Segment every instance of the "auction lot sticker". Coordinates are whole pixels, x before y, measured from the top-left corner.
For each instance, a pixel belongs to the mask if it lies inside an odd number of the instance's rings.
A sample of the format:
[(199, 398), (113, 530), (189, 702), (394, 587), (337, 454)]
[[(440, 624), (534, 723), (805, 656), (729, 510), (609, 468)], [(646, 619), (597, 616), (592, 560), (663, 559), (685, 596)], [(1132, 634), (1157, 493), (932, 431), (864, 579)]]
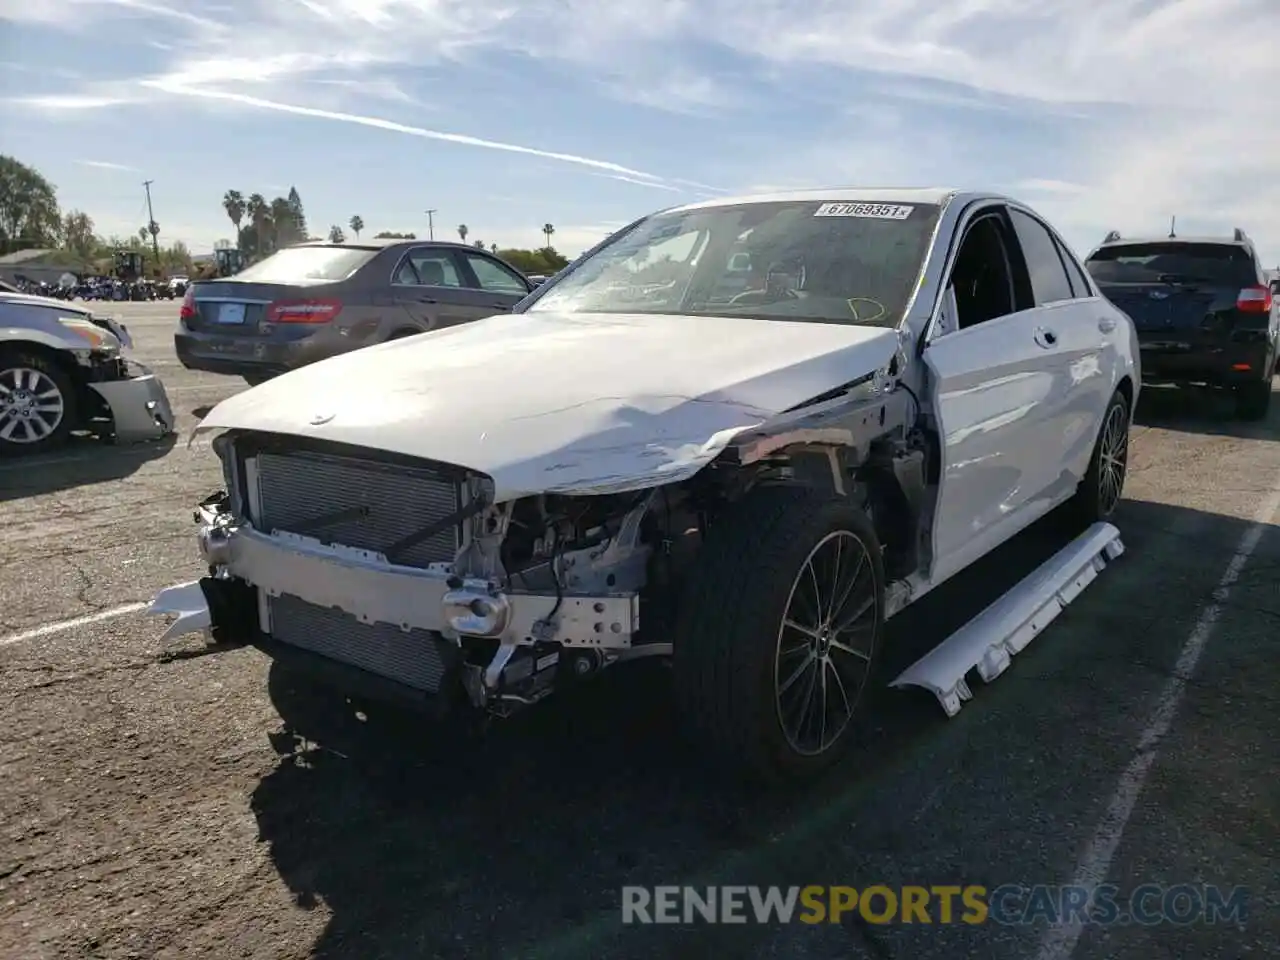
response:
[(813, 215), (817, 217), (844, 217), (901, 220), (908, 219), (914, 209), (914, 206), (893, 204), (828, 202), (820, 205)]

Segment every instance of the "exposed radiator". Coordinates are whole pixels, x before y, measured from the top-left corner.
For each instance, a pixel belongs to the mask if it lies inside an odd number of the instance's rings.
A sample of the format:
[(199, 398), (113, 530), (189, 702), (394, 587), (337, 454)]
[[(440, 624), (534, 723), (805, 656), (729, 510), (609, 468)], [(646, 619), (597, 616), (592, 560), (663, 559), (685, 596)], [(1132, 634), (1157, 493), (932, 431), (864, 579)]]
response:
[[(456, 512), (461, 504), (461, 485), (455, 480), (425, 467), (411, 467), (303, 451), (273, 452), (257, 454), (259, 507), (250, 521), (262, 532), (283, 531), (306, 534), (326, 542), (383, 553), (403, 538)], [(452, 561), (460, 544), (460, 523), (403, 551), (395, 561), (412, 567)], [(361, 515), (317, 525), (315, 519), (359, 510)]]
[(447, 668), (448, 647), (436, 633), (420, 629), (403, 630), (391, 624), (365, 624), (355, 617), (338, 610), (314, 605), (289, 595), (268, 598), (273, 639), (399, 682), (430, 693), (438, 693)]

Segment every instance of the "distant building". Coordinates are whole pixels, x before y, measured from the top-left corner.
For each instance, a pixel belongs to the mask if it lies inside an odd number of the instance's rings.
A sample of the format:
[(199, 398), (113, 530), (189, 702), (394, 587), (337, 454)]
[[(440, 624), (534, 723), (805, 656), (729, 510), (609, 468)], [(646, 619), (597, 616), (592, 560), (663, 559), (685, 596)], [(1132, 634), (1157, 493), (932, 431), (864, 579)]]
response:
[(86, 266), (73, 255), (62, 251), (51, 249), (30, 249), (13, 253), (0, 257), (0, 279), (12, 284), (21, 277), (34, 282), (58, 283), (60, 278), (66, 273), (81, 274), (85, 272)]

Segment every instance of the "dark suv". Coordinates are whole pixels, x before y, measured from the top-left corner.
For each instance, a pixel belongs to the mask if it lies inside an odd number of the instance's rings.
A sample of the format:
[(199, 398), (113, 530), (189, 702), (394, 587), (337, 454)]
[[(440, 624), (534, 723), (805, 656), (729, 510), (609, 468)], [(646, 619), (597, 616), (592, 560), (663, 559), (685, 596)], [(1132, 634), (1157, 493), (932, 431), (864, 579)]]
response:
[(1239, 418), (1263, 420), (1270, 406), (1272, 374), (1276, 367), (1280, 334), (1280, 307), (1250, 239), (1238, 228), (1232, 238), (1122, 238), (1114, 230), (1086, 259), (1084, 264), (1104, 295), (1133, 319), (1139, 338), (1144, 383), (1202, 384), (1234, 390)]

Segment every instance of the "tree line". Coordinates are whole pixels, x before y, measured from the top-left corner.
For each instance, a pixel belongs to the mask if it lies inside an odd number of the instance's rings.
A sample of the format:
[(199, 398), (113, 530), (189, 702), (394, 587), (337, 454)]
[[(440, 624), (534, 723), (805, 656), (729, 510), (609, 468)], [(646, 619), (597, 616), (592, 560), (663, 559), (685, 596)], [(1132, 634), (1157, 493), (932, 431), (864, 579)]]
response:
[[(128, 236), (100, 235), (90, 214), (77, 209), (61, 210), (55, 186), (36, 169), (8, 155), (0, 155), (0, 255), (31, 249), (57, 249), (86, 271), (109, 272), (115, 250), (137, 251), (145, 256), (148, 274), (197, 273), (190, 249), (181, 241), (159, 243), (160, 224), (152, 221)], [(292, 186), (286, 195), (268, 199), (265, 194), (227, 190), (222, 197), (222, 209), (233, 225), (235, 240), (220, 240), (214, 247), (236, 247), (246, 263), (256, 261), (285, 246), (309, 240), (345, 243), (347, 231), (334, 223), (323, 238), (310, 234), (300, 193)], [(545, 222), (541, 231), (547, 242), (539, 249), (502, 248), (471, 237), (467, 224), (459, 224), (456, 231), (460, 241), (493, 252), (527, 274), (548, 274), (563, 268), (569, 261), (551, 246), (555, 225)], [(386, 230), (373, 234), (376, 239), (418, 239), (416, 234)], [(346, 225), (357, 240), (366, 229), (362, 216), (354, 215)]]
[[(84, 270), (105, 273), (111, 269), (115, 250), (123, 249), (143, 253), (148, 261), (148, 273), (154, 275), (193, 271), (190, 250), (180, 241), (158, 244), (159, 224), (153, 222), (139, 227), (136, 233), (126, 237), (98, 235), (92, 217), (86, 212), (74, 209), (62, 212), (55, 188), (38, 170), (7, 155), (0, 155), (0, 255), (31, 249), (56, 249), (66, 254)], [(157, 245), (160, 253), (159, 263), (154, 262)]]

